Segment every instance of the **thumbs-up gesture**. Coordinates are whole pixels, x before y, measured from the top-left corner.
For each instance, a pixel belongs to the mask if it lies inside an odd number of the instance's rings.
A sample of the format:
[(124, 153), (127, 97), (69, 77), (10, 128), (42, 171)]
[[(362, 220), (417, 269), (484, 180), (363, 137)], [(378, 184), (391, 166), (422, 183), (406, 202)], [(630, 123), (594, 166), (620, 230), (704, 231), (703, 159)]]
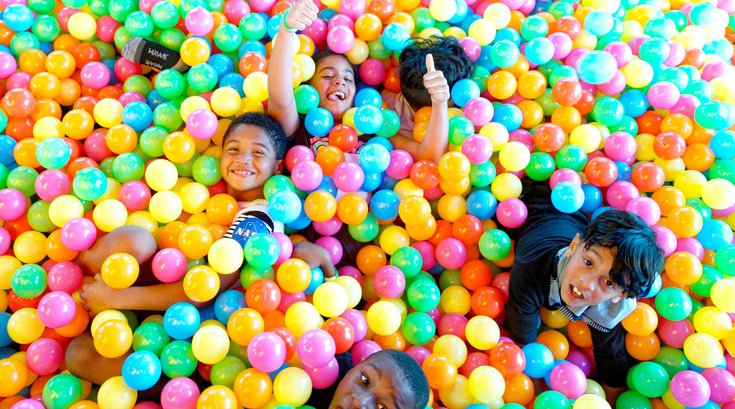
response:
[(291, 31), (302, 30), (312, 24), (317, 18), (319, 10), (312, 0), (299, 0), (294, 5), (287, 13), (283, 21), (285, 28), (291, 30)]
[(427, 72), (423, 77), (423, 81), (424, 85), (431, 97), (432, 104), (444, 103), (448, 101), (450, 97), (450, 90), (446, 79), (441, 71), (437, 71), (434, 65), (434, 60), (432, 54), (427, 54), (426, 61)]

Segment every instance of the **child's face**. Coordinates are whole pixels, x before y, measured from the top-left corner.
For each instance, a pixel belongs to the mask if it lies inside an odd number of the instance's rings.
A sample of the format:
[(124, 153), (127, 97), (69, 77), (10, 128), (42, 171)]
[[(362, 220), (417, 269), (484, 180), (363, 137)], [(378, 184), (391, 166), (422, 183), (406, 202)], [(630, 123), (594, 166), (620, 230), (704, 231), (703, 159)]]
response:
[(316, 67), (316, 73), (310, 83), (318, 92), (320, 99), (319, 106), (328, 110), (333, 116), (335, 120), (339, 121), (347, 110), (353, 106), (354, 95), (356, 91), (355, 84), (355, 77), (353, 69), (351, 65), (346, 58), (340, 55), (332, 55), (321, 60)]
[(563, 301), (568, 305), (574, 307), (580, 307), (596, 305), (610, 300), (617, 302), (624, 298), (623, 289), (610, 278), (610, 272), (614, 258), (614, 249), (595, 245), (587, 249), (578, 233), (571, 243), (566, 255), (569, 259), (562, 276), (560, 286), (560, 294)]
[(410, 407), (412, 400), (412, 393), (403, 379), (398, 376), (399, 369), (395, 367), (394, 361), (387, 359), (368, 359), (349, 370), (337, 387), (329, 409), (351, 409), (355, 408), (368, 409), (393, 409)]
[(262, 187), (269, 177), (276, 173), (281, 161), (276, 158), (276, 153), (267, 134), (261, 128), (251, 125), (240, 125), (232, 131), (224, 142), (221, 160), (221, 173), (228, 186), (228, 193), (238, 201), (251, 201), (263, 197)]

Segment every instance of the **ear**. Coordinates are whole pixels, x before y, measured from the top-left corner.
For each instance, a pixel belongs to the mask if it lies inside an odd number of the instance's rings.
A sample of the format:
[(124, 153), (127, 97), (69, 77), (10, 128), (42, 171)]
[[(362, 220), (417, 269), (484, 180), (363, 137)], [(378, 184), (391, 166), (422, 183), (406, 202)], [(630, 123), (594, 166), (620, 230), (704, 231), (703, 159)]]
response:
[(579, 234), (578, 232), (572, 240), (568, 248), (565, 253), (565, 257), (570, 257), (576, 248), (581, 243), (581, 239)]
[(274, 174), (281, 174), (284, 166), (283, 160), (277, 160), (276, 165), (276, 169)]

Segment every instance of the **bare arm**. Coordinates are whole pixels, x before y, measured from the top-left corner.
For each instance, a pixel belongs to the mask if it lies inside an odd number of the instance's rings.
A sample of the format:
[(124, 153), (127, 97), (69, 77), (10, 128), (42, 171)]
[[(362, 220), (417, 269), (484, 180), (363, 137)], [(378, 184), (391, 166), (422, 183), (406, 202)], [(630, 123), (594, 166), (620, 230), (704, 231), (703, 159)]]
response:
[[(95, 281), (84, 285), (81, 294), (92, 317), (105, 309), (137, 310), (164, 311), (177, 302), (189, 302), (198, 308), (204, 306), (205, 302), (194, 302), (185, 294), (182, 282), (178, 282), (145, 286), (134, 286), (119, 290), (113, 289), (105, 284), (103, 280), (97, 274)], [(217, 294), (221, 293), (232, 286), (239, 278), (239, 271), (226, 275), (220, 275), (220, 287)]]
[(432, 102), (432, 109), (426, 135), (421, 142), (398, 135), (391, 139), (395, 148), (405, 150), (411, 154), (415, 160), (429, 159), (438, 162), (442, 155), (447, 152), (448, 144), (448, 101), (450, 97), (450, 89), (442, 72), (435, 69), (433, 57), (430, 53), (426, 58), (427, 72), (424, 76), (424, 85), (431, 96)]
[(311, 0), (299, 0), (292, 8), (282, 23), (272, 50), (268, 71), (268, 90), (269, 94), (268, 105), (268, 115), (278, 121), (283, 127), (286, 135), (292, 135), (298, 130), (300, 123), (293, 91), (293, 57), (296, 52), (295, 46), (296, 30), (301, 30), (307, 27), (317, 18), (318, 8)]

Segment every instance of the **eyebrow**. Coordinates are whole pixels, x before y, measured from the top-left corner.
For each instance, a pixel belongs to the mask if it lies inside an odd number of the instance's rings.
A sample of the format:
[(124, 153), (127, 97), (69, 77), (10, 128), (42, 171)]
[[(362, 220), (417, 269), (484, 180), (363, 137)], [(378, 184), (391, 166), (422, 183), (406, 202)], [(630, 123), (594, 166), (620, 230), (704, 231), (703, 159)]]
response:
[[(323, 67), (320, 71), (320, 73), (324, 71), (325, 70), (332, 70), (337, 71), (339, 70), (335, 67), (329, 66), (325, 66), (327, 67)], [(343, 72), (351, 74), (354, 76), (355, 75), (353, 70), (348, 68), (347, 68), (343, 70)]]
[(601, 260), (602, 258), (602, 256), (598, 250), (593, 247), (590, 247), (588, 250), (594, 254), (597, 258)]
[[(262, 147), (270, 151), (271, 150), (270, 146), (269, 146), (266, 144), (258, 142), (253, 142), (252, 145), (254, 145)], [(229, 138), (225, 141), (224, 145), (226, 145), (232, 142), (234, 142), (239, 143), (240, 141), (236, 139), (230, 138)]]

